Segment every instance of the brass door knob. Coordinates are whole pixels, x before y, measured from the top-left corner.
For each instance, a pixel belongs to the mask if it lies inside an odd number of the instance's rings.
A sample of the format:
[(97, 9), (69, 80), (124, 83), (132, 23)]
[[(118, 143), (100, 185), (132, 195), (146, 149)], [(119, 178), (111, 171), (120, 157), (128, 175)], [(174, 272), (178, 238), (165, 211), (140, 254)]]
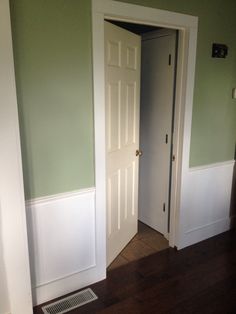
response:
[(142, 156), (143, 153), (142, 150), (136, 150), (136, 156)]

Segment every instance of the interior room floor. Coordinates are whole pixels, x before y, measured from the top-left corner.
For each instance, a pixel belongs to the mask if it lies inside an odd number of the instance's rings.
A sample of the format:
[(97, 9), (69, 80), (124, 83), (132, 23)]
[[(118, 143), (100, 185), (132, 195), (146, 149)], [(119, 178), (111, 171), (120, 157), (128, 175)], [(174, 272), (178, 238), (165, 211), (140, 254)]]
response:
[[(103, 314), (126, 313), (132, 314), (143, 313), (198, 314), (223, 313), (236, 313), (236, 235), (235, 231), (230, 231), (188, 247), (179, 251), (171, 248), (162, 251), (132, 262), (112, 270), (107, 273), (107, 279), (89, 286), (99, 298), (90, 303), (69, 312), (71, 314), (89, 314), (96, 313)], [(34, 310), (34, 314), (42, 314), (41, 306), (37, 306)]]
[(108, 268), (108, 270), (111, 270), (126, 264), (133, 261), (138, 260), (144, 257), (155, 253), (168, 248), (169, 246), (168, 242), (163, 235), (148, 226), (140, 221), (138, 221), (138, 232), (137, 234), (122, 251), (113, 262), (112, 262)]

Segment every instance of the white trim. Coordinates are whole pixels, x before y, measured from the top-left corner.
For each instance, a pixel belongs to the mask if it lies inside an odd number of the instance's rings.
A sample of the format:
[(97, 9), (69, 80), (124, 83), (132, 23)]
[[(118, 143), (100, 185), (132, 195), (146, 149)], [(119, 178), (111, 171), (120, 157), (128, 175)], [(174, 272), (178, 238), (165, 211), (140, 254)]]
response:
[[(174, 148), (173, 152), (176, 157), (176, 161), (173, 165), (172, 190), (170, 235), (169, 242), (171, 246), (178, 245), (178, 232), (181, 217), (180, 213), (181, 205), (181, 198), (184, 192), (183, 187), (185, 175), (189, 168), (190, 142), (194, 83), (196, 52), (198, 18), (193, 16), (145, 7), (115, 1), (105, 0), (92, 0), (93, 54), (93, 77), (94, 99), (94, 117), (95, 139), (95, 176), (96, 180), (95, 184), (96, 188), (96, 209), (100, 216), (101, 224), (98, 225), (99, 230), (103, 231), (103, 237), (99, 239), (104, 245), (106, 242), (106, 222), (106, 197), (105, 180), (106, 176), (105, 153), (105, 118), (104, 93), (105, 89), (104, 82), (104, 18), (112, 19), (165, 27), (179, 30), (179, 43), (176, 94), (176, 106), (175, 123)], [(104, 255), (104, 269), (106, 267)]]
[(216, 162), (218, 163), (207, 164), (202, 166), (198, 166), (189, 168), (189, 172), (200, 171), (204, 170), (208, 170), (208, 169), (217, 167), (232, 166), (235, 162), (235, 160), (228, 160), (230, 161)]
[(110, 17), (110, 18), (115, 20), (132, 21), (136, 23), (150, 25), (154, 25), (176, 29), (180, 28), (189, 27), (197, 28), (198, 23), (198, 19), (194, 16), (163, 10), (133, 4), (123, 3), (118, 1), (106, 0), (93, 0), (92, 5), (93, 12)]
[[(81, 273), (89, 270), (97, 266), (96, 265), (95, 263), (89, 266), (73, 272), (71, 273), (69, 273), (63, 276), (56, 278), (52, 280), (46, 281), (42, 283), (35, 285), (36, 286), (32, 287), (37, 289), (37, 288), (45, 286), (55, 282), (63, 280), (63, 279), (71, 277)], [(83, 288), (79, 286), (78, 285), (76, 289), (78, 289)], [(67, 291), (66, 291), (62, 293), (67, 293)]]
[(45, 196), (31, 199), (30, 200), (26, 200), (26, 207), (31, 206), (40, 205), (38, 204), (43, 204), (54, 201), (60, 201), (63, 199), (69, 198), (76, 197), (80, 195), (84, 195), (88, 193), (94, 193), (95, 191), (95, 187), (90, 187), (92, 188), (83, 188), (85, 189), (76, 190), (68, 192), (60, 193), (52, 195)]
[(227, 231), (230, 229), (233, 218), (232, 219), (228, 218), (226, 218), (214, 222), (204, 226), (202, 228), (198, 228), (189, 232), (185, 233), (185, 237), (181, 244), (180, 249), (181, 249), (187, 246), (192, 245), (201, 241), (203, 241), (211, 237), (215, 236), (219, 234)]
[(95, 195), (95, 187), (32, 199), (26, 202), (27, 212), (27, 218), (29, 237), (29, 245), (31, 260), (32, 281), (34, 292), (34, 304), (37, 305), (75, 290), (79, 289), (96, 281), (104, 279), (104, 275), (97, 259), (100, 251), (99, 242), (97, 245), (96, 228)]
[(229, 162), (227, 161), (222, 163), (212, 164), (202, 169), (197, 169), (193, 171), (189, 171), (185, 176), (185, 194), (182, 200), (182, 215), (181, 222), (182, 220), (179, 244), (179, 249), (193, 244), (226, 231), (230, 229), (236, 219), (231, 212), (231, 202), (232, 184), (235, 161)]
[(8, 0), (0, 0), (0, 7), (0, 97), (1, 101), (0, 110), (0, 185), (1, 219), (1, 231), (3, 246), (3, 258), (5, 263), (6, 275), (10, 305), (10, 310), (13, 314), (17, 313), (32, 314), (32, 303), (30, 273), (28, 251), (27, 234), (24, 199), (23, 181), (18, 117), (16, 94), (11, 32), (10, 13)]
[(86, 270), (80, 273), (74, 274), (72, 276), (68, 276), (57, 281), (51, 282), (42, 286), (36, 288), (35, 293), (36, 294), (34, 302), (35, 306), (51, 300), (57, 297), (63, 296), (71, 292), (81, 289), (101, 280), (101, 273), (97, 271), (97, 267), (95, 267), (88, 270)]
[(206, 228), (213, 227), (215, 225), (222, 225), (222, 224), (227, 226), (225, 230), (228, 230), (230, 225), (231, 219), (235, 219), (235, 217), (233, 216), (229, 218), (225, 218), (219, 219), (210, 223), (197, 227), (190, 229), (186, 231), (185, 230), (185, 234), (187, 234), (201, 230)]

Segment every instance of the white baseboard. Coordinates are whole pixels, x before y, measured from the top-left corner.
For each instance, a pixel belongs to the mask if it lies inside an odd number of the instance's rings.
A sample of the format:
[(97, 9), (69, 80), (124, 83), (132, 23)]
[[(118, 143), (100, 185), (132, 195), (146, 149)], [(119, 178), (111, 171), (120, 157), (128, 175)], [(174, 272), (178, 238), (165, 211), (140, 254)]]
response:
[(235, 161), (227, 161), (223, 162), (199, 167), (190, 168), (185, 177), (185, 183), (182, 196), (182, 202), (180, 210), (180, 219), (181, 223), (180, 227), (178, 249), (183, 248), (221, 233), (229, 230), (234, 218), (230, 217), (230, 206), (233, 172)]
[(219, 220), (200, 227), (185, 232), (185, 240), (183, 244), (184, 247), (187, 246), (197, 243), (201, 241), (212, 237), (221, 233), (225, 232), (229, 230), (231, 225), (231, 219), (229, 218), (224, 218)]
[(30, 257), (34, 304), (39, 304), (83, 287), (104, 278), (104, 273), (98, 265), (96, 257), (96, 224), (95, 201), (95, 189), (91, 188), (30, 200), (26, 202)]

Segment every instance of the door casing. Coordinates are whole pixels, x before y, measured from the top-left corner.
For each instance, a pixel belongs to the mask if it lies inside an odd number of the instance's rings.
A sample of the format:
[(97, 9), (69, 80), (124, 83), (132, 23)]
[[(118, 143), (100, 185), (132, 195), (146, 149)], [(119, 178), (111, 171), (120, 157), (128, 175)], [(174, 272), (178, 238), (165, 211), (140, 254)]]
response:
[(0, 74), (0, 95), (1, 99), (0, 110), (0, 210), (0, 239), (2, 248), (1, 265), (1, 275), (6, 275), (6, 296), (10, 300), (6, 300), (6, 310), (12, 313), (20, 313), (29, 314), (33, 313), (29, 259), (24, 195), (22, 165), (17, 102), (15, 80), (12, 40), (10, 14), (9, 0), (0, 0), (0, 65), (1, 69)]
[(94, 108), (94, 127), (95, 149), (95, 176), (96, 198), (95, 202), (96, 218), (96, 238), (98, 250), (97, 251), (97, 261), (102, 267), (106, 267), (106, 158), (105, 135), (105, 95), (104, 54), (104, 20), (114, 20), (174, 29), (179, 30), (176, 82), (175, 109), (175, 131), (173, 137), (173, 154), (175, 157), (172, 170), (170, 217), (170, 223), (169, 244), (173, 247), (182, 246), (179, 242), (179, 233), (181, 230), (181, 202), (185, 195), (186, 178), (186, 174), (189, 168), (189, 163), (191, 132), (194, 81), (196, 54), (197, 38), (198, 18), (193, 16), (162, 10), (129, 4), (117, 1), (103, 0), (92, 0), (92, 23), (93, 45), (93, 86)]

